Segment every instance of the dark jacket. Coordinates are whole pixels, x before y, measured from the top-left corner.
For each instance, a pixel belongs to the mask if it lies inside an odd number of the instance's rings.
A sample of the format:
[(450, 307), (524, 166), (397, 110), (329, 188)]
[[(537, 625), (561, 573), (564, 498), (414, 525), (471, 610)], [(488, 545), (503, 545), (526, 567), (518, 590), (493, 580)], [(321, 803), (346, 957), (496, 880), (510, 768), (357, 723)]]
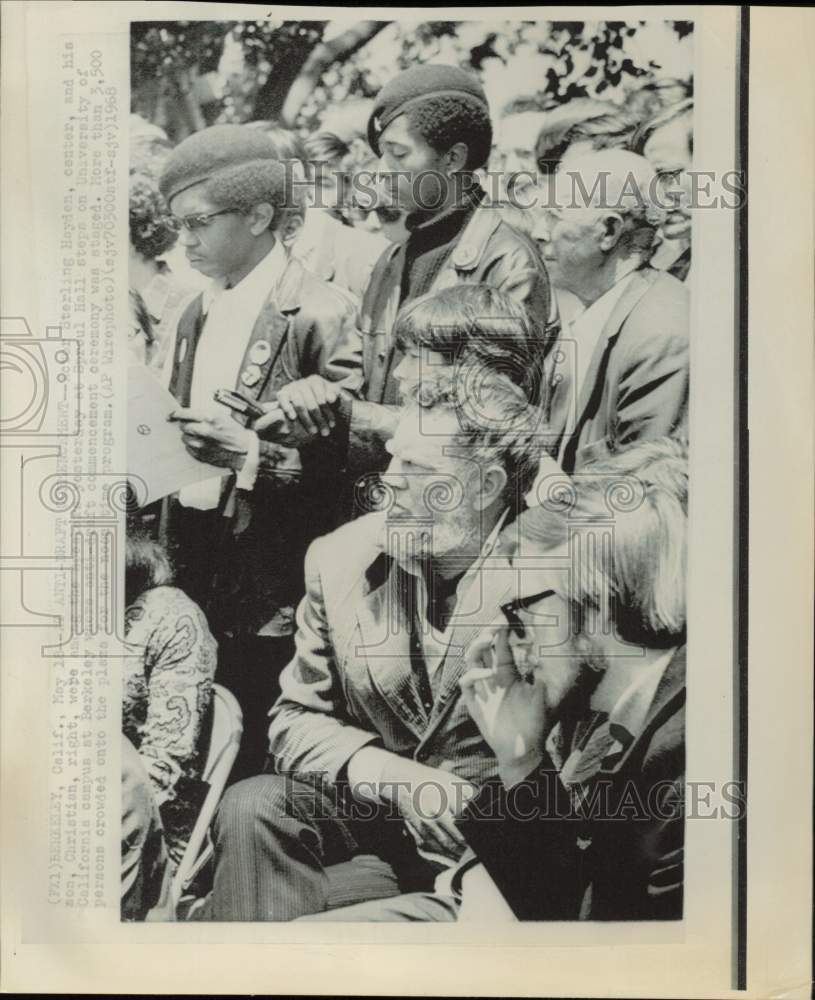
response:
[[(349, 479), (381, 471), (388, 465), (383, 443), (392, 433), (392, 422), (385, 408), (399, 403), (398, 387), (393, 374), (401, 359), (393, 334), (394, 324), (399, 307), (405, 244), (390, 246), (376, 264), (361, 308), (362, 356), (362, 382), (355, 403), (346, 398), (339, 413), (338, 435)], [(434, 281), (431, 292), (437, 292), (460, 283), (485, 283), (504, 291), (526, 307), (531, 321), (539, 331), (542, 356), (556, 337), (558, 324), (547, 273), (534, 244), (503, 221), (496, 207), (483, 200), (465, 225), (449, 258)]]
[(508, 791), (498, 780), (484, 786), (460, 822), (460, 829), (519, 920), (645, 920), (682, 918), (684, 822), (682, 808), (685, 762), (685, 649), (677, 649), (659, 684), (641, 732), (624, 751), (604, 758), (595, 777), (586, 784), (587, 797), (581, 810), (576, 808), (551, 758), (547, 754), (534, 773)]
[[(261, 441), (258, 479), (252, 491), (236, 490), (234, 474), (225, 478), (217, 520), (207, 544), (207, 576), (211, 599), (205, 608), (214, 628), (253, 633), (273, 617), (279, 608), (294, 606), (302, 594), (302, 564), (309, 541), (331, 528), (334, 505), (326, 501), (336, 492), (338, 471), (334, 452), (319, 440), (301, 451)], [(360, 381), (361, 352), (356, 309), (351, 295), (311, 275), (296, 258), (289, 258), (284, 275), (252, 325), (235, 388), (259, 402), (271, 401), (280, 387), (298, 378), (316, 373), (355, 389)], [(186, 309), (178, 325), (170, 390), (182, 405), (188, 405), (197, 343), (203, 328), (202, 296), (195, 298)], [(257, 383), (247, 386), (240, 377), (254, 361), (261, 374)], [(171, 538), (181, 511), (175, 502), (168, 513), (168, 532)], [(269, 346), (260, 355), (252, 350), (261, 340)], [(177, 556), (183, 561), (185, 540), (181, 540)]]
[(564, 327), (555, 350), (551, 351), (549, 412), (552, 452), (568, 474), (635, 441), (685, 433), (689, 386), (689, 294), (686, 286), (671, 275), (645, 266), (635, 271), (601, 332), (576, 400), (572, 393), (572, 375), (578, 346)]

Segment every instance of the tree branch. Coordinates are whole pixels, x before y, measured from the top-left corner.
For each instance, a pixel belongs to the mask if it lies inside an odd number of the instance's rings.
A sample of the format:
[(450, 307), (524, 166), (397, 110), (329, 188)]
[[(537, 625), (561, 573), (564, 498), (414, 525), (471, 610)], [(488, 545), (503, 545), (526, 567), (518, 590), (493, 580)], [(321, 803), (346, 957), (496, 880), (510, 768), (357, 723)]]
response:
[(284, 125), (292, 125), (302, 106), (318, 84), (322, 76), (332, 64), (344, 62), (384, 28), (390, 21), (361, 21), (329, 41), (319, 43), (309, 55), (287, 93), (280, 115), (281, 121)]

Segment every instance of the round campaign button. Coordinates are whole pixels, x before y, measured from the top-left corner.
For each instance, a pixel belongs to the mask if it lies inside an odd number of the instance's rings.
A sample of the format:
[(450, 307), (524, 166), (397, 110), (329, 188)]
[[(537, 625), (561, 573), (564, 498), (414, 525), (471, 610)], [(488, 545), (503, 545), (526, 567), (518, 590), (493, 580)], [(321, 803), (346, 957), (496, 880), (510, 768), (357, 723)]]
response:
[(260, 381), (262, 374), (260, 367), (256, 364), (251, 364), (245, 368), (241, 375), (241, 381), (245, 386), (250, 387), (254, 386)]
[(249, 358), (252, 363), (259, 366), (267, 362), (271, 356), (271, 347), (268, 341), (264, 340), (260, 340), (252, 345), (249, 354)]

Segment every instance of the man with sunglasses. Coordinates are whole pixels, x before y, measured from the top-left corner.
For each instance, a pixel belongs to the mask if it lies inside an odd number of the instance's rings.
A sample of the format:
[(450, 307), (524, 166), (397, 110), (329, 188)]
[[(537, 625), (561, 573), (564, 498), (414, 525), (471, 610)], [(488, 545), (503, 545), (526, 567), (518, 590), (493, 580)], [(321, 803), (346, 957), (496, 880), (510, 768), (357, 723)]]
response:
[[(209, 288), (190, 303), (180, 319), (165, 370), (169, 387), (180, 406), (170, 418), (176, 421), (188, 452), (202, 462), (202, 480), (184, 488), (169, 502), (163, 530), (177, 566), (180, 585), (203, 607), (221, 646), (219, 677), (235, 689), (247, 713), (258, 712), (258, 691), (267, 691), (269, 664), (285, 662), (291, 654), (293, 610), (302, 593), (302, 562), (309, 540), (329, 529), (331, 509), (326, 502), (337, 473), (333, 453), (316, 441), (301, 449), (262, 442), (251, 428), (251, 418), (213, 400), (217, 390), (238, 391), (251, 405), (273, 400), (285, 384), (309, 374), (319, 374), (331, 383), (358, 384), (361, 360), (356, 308), (352, 296), (312, 275), (285, 249), (283, 238), (293, 215), (293, 179), (268, 135), (245, 126), (218, 125), (192, 134), (167, 157), (159, 185), (179, 228), (179, 241), (192, 267), (212, 280)], [(206, 474), (213, 466), (230, 472), (225, 478)], [(264, 725), (261, 713), (257, 733), (262, 742)], [(247, 725), (247, 745), (253, 736)]]

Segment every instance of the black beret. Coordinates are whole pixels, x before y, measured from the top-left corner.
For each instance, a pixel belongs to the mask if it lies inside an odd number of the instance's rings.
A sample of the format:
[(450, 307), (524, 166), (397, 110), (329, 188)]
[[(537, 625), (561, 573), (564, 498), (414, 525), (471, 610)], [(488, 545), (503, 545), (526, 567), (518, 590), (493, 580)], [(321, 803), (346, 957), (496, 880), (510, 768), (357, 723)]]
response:
[(370, 146), (376, 155), (380, 155), (378, 141), (385, 128), (396, 118), (414, 106), (434, 97), (447, 96), (457, 97), (482, 106), (489, 115), (489, 107), (485, 91), (477, 77), (458, 67), (439, 64), (425, 64), (412, 67), (398, 75), (381, 89), (374, 102), (374, 107), (368, 122), (368, 138)]
[(191, 135), (182, 141), (168, 156), (159, 179), (159, 187), (168, 204), (173, 197), (196, 184), (209, 180), (223, 172), (264, 160), (279, 161), (274, 144), (264, 132), (243, 125), (223, 124), (206, 128)]

